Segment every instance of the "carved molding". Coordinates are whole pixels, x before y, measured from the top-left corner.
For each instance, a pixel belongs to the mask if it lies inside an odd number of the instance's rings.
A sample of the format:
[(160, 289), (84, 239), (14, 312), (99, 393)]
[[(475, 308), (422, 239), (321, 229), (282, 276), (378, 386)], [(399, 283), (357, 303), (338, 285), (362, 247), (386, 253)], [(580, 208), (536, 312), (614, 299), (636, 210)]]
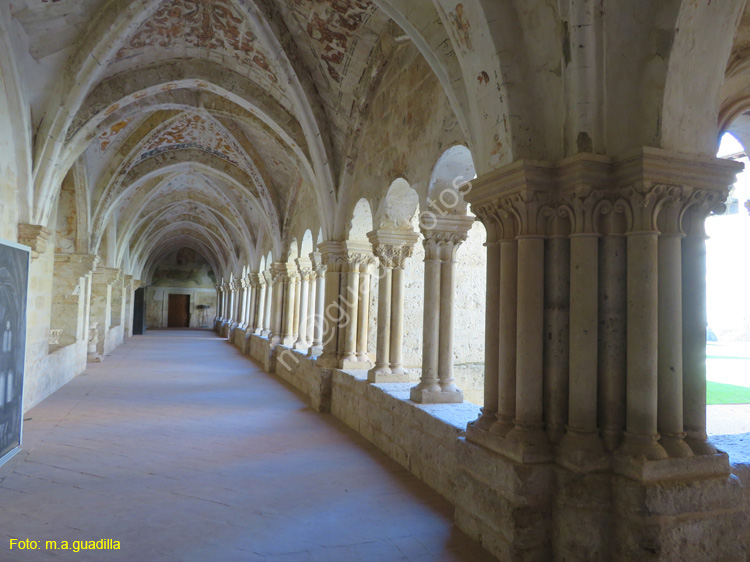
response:
[(31, 247), (31, 259), (34, 260), (38, 258), (46, 251), (48, 242), (51, 236), (51, 231), (45, 227), (38, 225), (18, 224), (18, 243)]

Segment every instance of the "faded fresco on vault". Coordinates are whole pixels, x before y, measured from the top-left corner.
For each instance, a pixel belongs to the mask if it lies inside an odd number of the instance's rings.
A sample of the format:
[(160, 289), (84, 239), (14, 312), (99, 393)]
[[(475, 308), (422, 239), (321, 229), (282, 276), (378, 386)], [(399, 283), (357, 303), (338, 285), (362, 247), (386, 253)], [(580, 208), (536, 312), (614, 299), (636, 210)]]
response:
[(11, 451), (20, 446), (21, 434), (24, 366), (29, 255), (27, 250), (14, 244), (0, 240), (0, 463)]

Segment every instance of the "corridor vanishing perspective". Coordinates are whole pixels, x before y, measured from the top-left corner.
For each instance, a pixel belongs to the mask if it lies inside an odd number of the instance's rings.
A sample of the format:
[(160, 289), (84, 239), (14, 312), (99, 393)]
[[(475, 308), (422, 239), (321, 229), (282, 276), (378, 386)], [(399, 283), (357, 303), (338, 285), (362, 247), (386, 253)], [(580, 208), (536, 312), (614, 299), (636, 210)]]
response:
[[(750, 136), (750, 4), (740, 0), (15, 0), (0, 2), (0, 459), (0, 479), (16, 466), (34, 469), (36, 416), (101, 372), (102, 404), (110, 404), (125, 387), (133, 393), (128, 408), (82, 411), (76, 429), (90, 436), (107, 427), (96, 446), (65, 455), (56, 429), (43, 440), (52, 458), (74, 465), (83, 478), (101, 468), (94, 453), (107, 453), (132, 498), (150, 502), (151, 482), (165, 482), (160, 499), (215, 502), (219, 512), (274, 502), (284, 476), (362, 455), (360, 436), (387, 456), (349, 480), (320, 473), (320, 489), (288, 488), (321, 503), (302, 514), (328, 526), (318, 544), (297, 553), (341, 545), (360, 508), (389, 519), (368, 493), (375, 481), (421, 490), (404, 507), (404, 529), (435, 525), (426, 556), (479, 556), (465, 536), (502, 562), (747, 562), (750, 555), (750, 467), (737, 448), (728, 454), (710, 441), (706, 424), (706, 219), (721, 212), (743, 163), (716, 156), (720, 137), (731, 132), (746, 151)], [(407, 554), (391, 541), (395, 520), (356, 534), (386, 559)], [(137, 459), (117, 460), (118, 443), (153, 452), (154, 474)], [(138, 349), (153, 358), (152, 365), (120, 370)], [(276, 525), (277, 512), (249, 512), (254, 525)], [(288, 539), (257, 539), (269, 557)], [(327, 428), (330, 441), (317, 448), (312, 428)], [(22, 419), (30, 415), (26, 443), (19, 443)], [(233, 494), (226, 491), (229, 473), (240, 479)], [(27, 502), (47, 506), (47, 489)], [(198, 410), (184, 417), (189, 398), (199, 400)], [(301, 393), (292, 403), (283, 381)], [(194, 430), (198, 442), (172, 436)], [(728, 286), (745, 287), (745, 279), (726, 279)], [(747, 220), (742, 201), (729, 205)], [(138, 506), (123, 517), (136, 525)]]
[[(28, 412), (24, 450), (0, 470), (0, 525), (3, 561), (45, 560), (210, 561), (350, 561), (354, 560), (479, 561), (493, 558), (452, 525), (451, 504), (337, 420), (314, 413), (297, 393), (278, 383), (210, 332), (157, 331), (119, 347), (102, 365), (92, 365), (83, 375)], [(63, 540), (74, 541), (117, 539), (120, 550), (74, 552), (61, 550)], [(7, 551), (10, 537), (42, 540), (40, 551)], [(46, 541), (56, 541), (59, 550), (45, 549)]]

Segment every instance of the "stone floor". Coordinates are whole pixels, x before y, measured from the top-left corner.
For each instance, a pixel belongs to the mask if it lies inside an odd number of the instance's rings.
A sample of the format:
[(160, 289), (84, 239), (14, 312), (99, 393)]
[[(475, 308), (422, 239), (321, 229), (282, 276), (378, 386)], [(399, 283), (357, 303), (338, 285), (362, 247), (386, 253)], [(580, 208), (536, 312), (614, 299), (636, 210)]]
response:
[[(452, 524), (452, 506), (401, 467), (331, 416), (314, 413), (298, 394), (258, 368), (229, 344), (207, 331), (155, 331), (144, 337), (135, 337), (26, 414), (24, 450), (0, 469), (0, 561), (24, 560), (251, 561), (355, 561), (363, 560), (477, 561), (491, 558)], [(121, 542), (121, 551), (46, 551), (45, 542), (108, 539)], [(38, 551), (9, 551), (9, 538), (40, 540)]]

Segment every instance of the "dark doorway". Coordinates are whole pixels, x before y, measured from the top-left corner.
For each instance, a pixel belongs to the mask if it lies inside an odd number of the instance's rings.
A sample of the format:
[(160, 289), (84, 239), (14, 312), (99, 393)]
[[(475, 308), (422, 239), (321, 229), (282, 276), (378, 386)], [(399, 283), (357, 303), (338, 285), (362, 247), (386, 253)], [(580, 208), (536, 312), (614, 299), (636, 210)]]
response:
[(146, 330), (145, 298), (145, 288), (140, 288), (135, 291), (134, 300), (133, 325), (133, 335), (141, 335), (145, 334)]
[(189, 311), (190, 307), (190, 295), (169, 294), (168, 313), (168, 327), (173, 328), (185, 328), (189, 327), (189, 323), (190, 315)]

